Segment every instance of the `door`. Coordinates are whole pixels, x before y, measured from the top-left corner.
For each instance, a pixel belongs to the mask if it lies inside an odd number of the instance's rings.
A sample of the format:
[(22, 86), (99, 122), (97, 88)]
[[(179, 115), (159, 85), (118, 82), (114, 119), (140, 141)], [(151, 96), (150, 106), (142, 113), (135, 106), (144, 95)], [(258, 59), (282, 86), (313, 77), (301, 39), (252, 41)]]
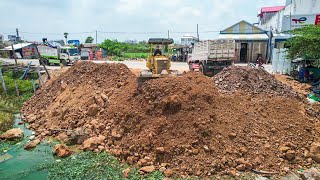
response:
[(240, 56), (240, 62), (242, 63), (246, 63), (247, 61), (246, 62), (247, 58), (247, 53), (248, 47), (248, 43), (241, 43)]

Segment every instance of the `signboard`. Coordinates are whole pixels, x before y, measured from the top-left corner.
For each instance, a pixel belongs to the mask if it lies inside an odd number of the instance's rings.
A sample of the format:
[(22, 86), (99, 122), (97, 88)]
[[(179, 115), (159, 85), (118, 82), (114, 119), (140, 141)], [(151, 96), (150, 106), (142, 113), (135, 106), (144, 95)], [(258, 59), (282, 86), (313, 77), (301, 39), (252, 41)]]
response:
[(286, 31), (295, 29), (296, 28), (300, 28), (306, 25), (310, 25), (311, 24), (316, 25), (320, 24), (320, 14), (313, 14), (311, 15), (291, 15), (291, 17), (288, 15), (283, 16), (282, 29), (282, 31)]

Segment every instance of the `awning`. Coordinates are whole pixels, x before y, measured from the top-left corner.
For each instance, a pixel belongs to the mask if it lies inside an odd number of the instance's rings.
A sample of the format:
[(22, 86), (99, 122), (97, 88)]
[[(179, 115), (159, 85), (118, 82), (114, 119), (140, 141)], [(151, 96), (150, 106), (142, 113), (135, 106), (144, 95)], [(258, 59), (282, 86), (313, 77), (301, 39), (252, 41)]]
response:
[(279, 34), (273, 34), (273, 37), (276, 39), (284, 39), (285, 40), (293, 37), (293, 35), (289, 34), (281, 33)]
[(225, 40), (267, 40), (270, 38), (265, 34), (219, 34), (218, 39)]

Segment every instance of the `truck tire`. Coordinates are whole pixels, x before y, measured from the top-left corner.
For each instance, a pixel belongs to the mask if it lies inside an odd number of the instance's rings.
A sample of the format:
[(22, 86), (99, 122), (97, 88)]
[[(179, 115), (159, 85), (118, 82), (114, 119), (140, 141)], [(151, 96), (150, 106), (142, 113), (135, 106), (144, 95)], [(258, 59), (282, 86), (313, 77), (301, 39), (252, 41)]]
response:
[(206, 71), (202, 63), (201, 65), (200, 63), (199, 70), (203, 75), (206, 75)]
[(63, 66), (67, 66), (67, 64), (66, 60), (62, 60), (61, 62)]

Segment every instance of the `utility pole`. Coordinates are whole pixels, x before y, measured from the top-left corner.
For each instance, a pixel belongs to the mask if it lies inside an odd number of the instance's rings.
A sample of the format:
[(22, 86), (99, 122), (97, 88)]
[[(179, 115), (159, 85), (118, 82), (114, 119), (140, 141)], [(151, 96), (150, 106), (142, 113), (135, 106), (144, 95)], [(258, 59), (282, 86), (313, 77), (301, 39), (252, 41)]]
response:
[(97, 29), (96, 32), (96, 44), (98, 44), (97, 41)]
[(168, 33), (168, 40), (170, 38), (170, 34), (169, 29), (167, 33)]
[(16, 36), (17, 44), (20, 40), (19, 35), (19, 31), (17, 27), (16, 30)]
[(198, 23), (197, 26), (197, 40), (199, 43), (199, 32)]

